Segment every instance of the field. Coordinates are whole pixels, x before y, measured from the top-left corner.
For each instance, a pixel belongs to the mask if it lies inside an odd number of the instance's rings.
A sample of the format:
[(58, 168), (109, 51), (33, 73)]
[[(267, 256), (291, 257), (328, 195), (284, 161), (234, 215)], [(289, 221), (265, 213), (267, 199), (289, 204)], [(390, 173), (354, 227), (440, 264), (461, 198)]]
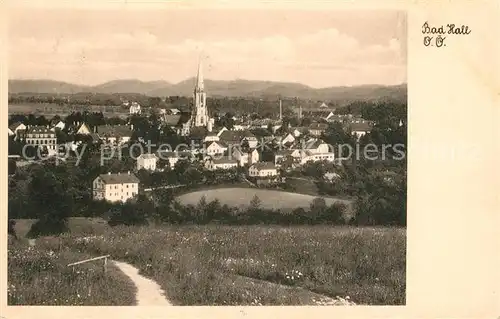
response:
[[(184, 194), (178, 197), (179, 201), (185, 205), (191, 204), (195, 206), (204, 195), (208, 202), (217, 199), (222, 203), (234, 207), (241, 207), (248, 206), (253, 197), (257, 195), (261, 201), (262, 208), (271, 209), (291, 210), (300, 207), (307, 209), (316, 196), (295, 193), (283, 191), (249, 188), (217, 188), (192, 192)], [(324, 197), (326, 204), (330, 205), (336, 202), (341, 202), (347, 204), (351, 201), (336, 198)]]
[(8, 109), (8, 114), (26, 114), (43, 115), (46, 117), (51, 117), (57, 115), (61, 116), (65, 116), (77, 111), (82, 112), (86, 110), (90, 112), (103, 112), (104, 115), (110, 117), (119, 117), (124, 118), (128, 116), (128, 110), (121, 109), (120, 107), (102, 106), (94, 105), (86, 107), (73, 107), (63, 106), (55, 104), (45, 103), (24, 103), (22, 104), (9, 104)]
[(64, 247), (59, 250), (59, 240), (55, 238), (46, 238), (37, 241), (37, 245), (33, 247), (25, 241), (14, 241), (9, 237), (8, 266), (8, 305), (78, 305), (121, 306), (134, 305), (136, 288), (126, 275), (110, 263), (104, 275), (103, 262), (93, 262), (75, 266), (74, 270), (66, 265), (74, 262), (87, 259), (92, 257), (89, 253), (81, 252)]
[[(162, 287), (173, 304), (182, 305), (317, 305), (320, 298), (337, 296), (348, 298), (357, 304), (376, 305), (405, 305), (405, 262), (406, 240), (405, 229), (393, 228), (368, 228), (309, 226), (285, 227), (264, 225), (258, 226), (230, 226), (208, 225), (127, 227), (121, 226), (110, 228), (98, 220), (79, 219), (72, 222), (73, 232), (59, 236), (60, 242), (44, 244), (45, 248), (94, 256), (110, 254), (113, 259), (128, 262), (140, 269), (142, 274), (154, 280)], [(26, 276), (43, 277), (48, 275), (35, 273), (32, 269), (24, 269), (9, 260), (9, 284), (19, 285), (17, 273), (22, 273)], [(38, 286), (38, 296), (47, 295), (48, 286)], [(49, 275), (64, 281), (69, 274), (50, 273)], [(26, 228), (21, 220), (17, 226), (19, 230)], [(106, 302), (94, 300), (98, 305)]]

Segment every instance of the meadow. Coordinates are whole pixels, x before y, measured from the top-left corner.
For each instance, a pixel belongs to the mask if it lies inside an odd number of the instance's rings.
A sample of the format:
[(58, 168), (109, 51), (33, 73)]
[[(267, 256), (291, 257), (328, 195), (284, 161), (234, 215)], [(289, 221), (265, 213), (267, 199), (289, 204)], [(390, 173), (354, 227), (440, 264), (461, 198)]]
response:
[[(93, 256), (110, 254), (113, 259), (127, 262), (140, 269), (143, 275), (156, 281), (164, 290), (172, 303), (178, 305), (315, 305), (324, 297), (343, 297), (358, 304), (371, 305), (405, 305), (406, 232), (404, 228), (388, 228), (312, 226), (300, 226), (288, 227), (264, 225), (250, 226), (195, 225), (123, 226), (109, 227), (95, 219), (87, 222), (81, 218), (79, 222), (73, 222), (73, 231), (60, 236), (56, 242), (44, 244), (44, 249)], [(19, 285), (19, 276), (15, 273), (27, 273), (36, 278), (44, 276), (9, 261), (9, 284)], [(61, 273), (48, 274), (63, 282), (71, 274), (60, 269)], [(38, 296), (46, 295), (47, 286), (38, 286)], [(108, 278), (107, 283), (114, 288), (115, 283)], [(54, 290), (61, 296), (68, 295), (60, 290)], [(98, 304), (112, 301), (107, 300), (93, 301)], [(105, 291), (105, 283), (100, 283), (101, 289)], [(18, 223), (18, 229), (23, 228), (22, 223)], [(37, 302), (47, 302), (41, 298)]]
[[(196, 205), (204, 195), (207, 203), (217, 199), (223, 204), (233, 207), (246, 207), (252, 200), (255, 195), (261, 200), (261, 207), (265, 209), (271, 209), (292, 210), (301, 207), (305, 209), (309, 209), (311, 203), (317, 196), (296, 193), (284, 191), (252, 188), (226, 187), (228, 188), (218, 188), (196, 191), (183, 194), (177, 197), (181, 204), (186, 205)], [(328, 207), (334, 203), (339, 202), (347, 204), (351, 201), (328, 197), (323, 197)]]
[(79, 251), (67, 248), (59, 248), (59, 238), (45, 238), (38, 240), (36, 246), (31, 246), (26, 240), (16, 241), (9, 237), (8, 252), (8, 282), (7, 289), (9, 305), (36, 305), (51, 306), (55, 305), (76, 306), (92, 305), (97, 306), (120, 306), (135, 305), (135, 287), (128, 277), (112, 264), (108, 265), (106, 273), (104, 273), (103, 262), (92, 262), (76, 266), (73, 268), (66, 265), (93, 257), (87, 252)]

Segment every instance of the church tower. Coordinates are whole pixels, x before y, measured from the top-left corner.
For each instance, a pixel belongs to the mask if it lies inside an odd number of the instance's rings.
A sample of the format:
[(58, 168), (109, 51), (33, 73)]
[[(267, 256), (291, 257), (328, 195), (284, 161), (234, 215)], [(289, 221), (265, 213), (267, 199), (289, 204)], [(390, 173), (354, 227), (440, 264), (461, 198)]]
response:
[(206, 104), (206, 94), (204, 90), (204, 81), (202, 71), (202, 65), (201, 59), (198, 66), (198, 70), (196, 82), (194, 90), (194, 102), (191, 119), (191, 125), (195, 127), (207, 127), (208, 123), (210, 120), (207, 109)]

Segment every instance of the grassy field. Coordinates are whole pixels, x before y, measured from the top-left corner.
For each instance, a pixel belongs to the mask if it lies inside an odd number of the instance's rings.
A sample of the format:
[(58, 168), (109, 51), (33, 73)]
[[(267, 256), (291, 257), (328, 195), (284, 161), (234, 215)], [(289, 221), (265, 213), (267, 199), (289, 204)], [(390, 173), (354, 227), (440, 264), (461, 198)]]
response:
[[(223, 204), (235, 207), (243, 207), (247, 206), (255, 195), (258, 196), (261, 201), (262, 208), (271, 209), (291, 210), (300, 207), (307, 209), (316, 196), (295, 193), (283, 191), (252, 188), (234, 188), (220, 188), (196, 191), (184, 194), (178, 197), (179, 201), (185, 205), (189, 204), (196, 205), (204, 195), (207, 201), (218, 199)], [(328, 206), (336, 202), (341, 202), (347, 204), (351, 201), (327, 197), (324, 198)]]
[(108, 265), (105, 275), (102, 262), (92, 262), (76, 266), (74, 270), (67, 264), (93, 257), (88, 253), (67, 248), (59, 249), (59, 238), (45, 238), (37, 241), (36, 246), (32, 247), (25, 241), (14, 241), (9, 237), (8, 264), (8, 305), (64, 305), (71, 306), (80, 305), (121, 306), (134, 305), (136, 288), (129, 278), (113, 265)]
[[(121, 226), (110, 228), (97, 219), (89, 220), (79, 218), (71, 222), (72, 232), (61, 236), (61, 251), (95, 256), (109, 253), (113, 259), (128, 262), (139, 268), (142, 274), (153, 279), (162, 286), (173, 303), (179, 305), (314, 305), (319, 296), (346, 297), (358, 304), (383, 305), (405, 305), (405, 262), (406, 240), (405, 229), (391, 228), (362, 228), (315, 226), (280, 227), (267, 225), (234, 227), (213, 225), (125, 227)], [(13, 268), (9, 259), (9, 285), (16, 277), (15, 272), (30, 272), (17, 266)], [(64, 275), (52, 273), (60, 281), (71, 274)], [(17, 229), (25, 228), (22, 221), (17, 224)], [(105, 300), (93, 301), (101, 305)], [(34, 273), (35, 278), (44, 276)]]

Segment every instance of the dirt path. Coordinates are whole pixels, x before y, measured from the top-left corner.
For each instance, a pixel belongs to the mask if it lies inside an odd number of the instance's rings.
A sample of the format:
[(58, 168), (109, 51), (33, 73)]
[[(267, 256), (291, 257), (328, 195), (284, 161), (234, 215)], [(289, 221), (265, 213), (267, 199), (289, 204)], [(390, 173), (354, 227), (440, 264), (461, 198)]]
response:
[(116, 266), (133, 281), (136, 286), (137, 290), (136, 297), (137, 302), (137, 306), (173, 306), (167, 299), (163, 291), (159, 285), (153, 281), (139, 274), (139, 270), (131, 265), (123, 262), (113, 261)]

